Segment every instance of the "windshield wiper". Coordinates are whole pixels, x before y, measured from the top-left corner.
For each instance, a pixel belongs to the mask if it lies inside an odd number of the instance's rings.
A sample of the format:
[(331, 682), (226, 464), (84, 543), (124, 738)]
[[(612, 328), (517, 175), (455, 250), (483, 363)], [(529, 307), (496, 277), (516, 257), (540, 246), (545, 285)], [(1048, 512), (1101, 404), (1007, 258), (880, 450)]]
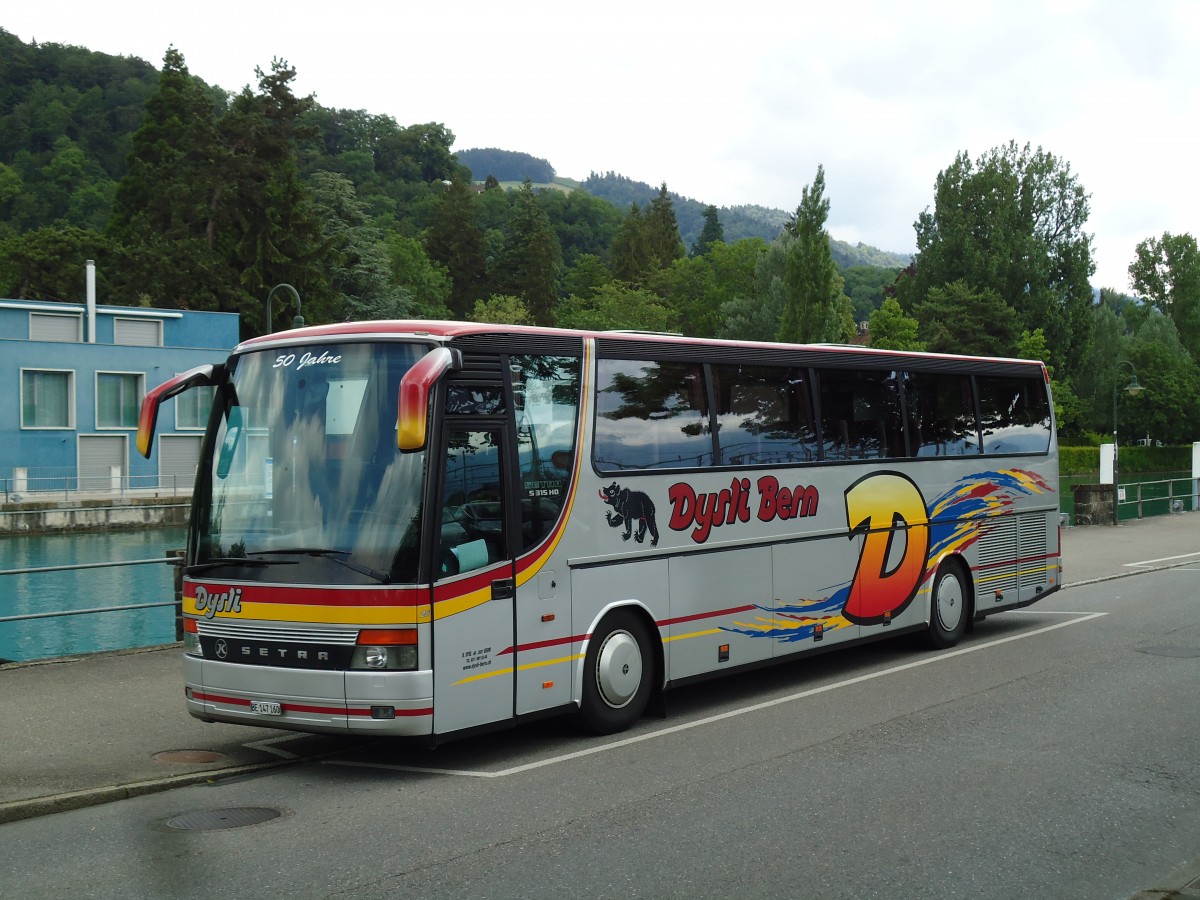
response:
[[(289, 554), (304, 555), (328, 559), (344, 566), (354, 571), (367, 576), (382, 584), (390, 584), (390, 575), (341, 557), (350, 555), (351, 551), (325, 548), (310, 548), (298, 547), (294, 548), (275, 549), (254, 551), (254, 555), (266, 555)], [(278, 561), (261, 561), (270, 564)]]
[(189, 575), (196, 574), (200, 572), (223, 566), (262, 567), (276, 565), (295, 565), (297, 561), (251, 559), (244, 557), (221, 557), (211, 559), (186, 567), (185, 572)]

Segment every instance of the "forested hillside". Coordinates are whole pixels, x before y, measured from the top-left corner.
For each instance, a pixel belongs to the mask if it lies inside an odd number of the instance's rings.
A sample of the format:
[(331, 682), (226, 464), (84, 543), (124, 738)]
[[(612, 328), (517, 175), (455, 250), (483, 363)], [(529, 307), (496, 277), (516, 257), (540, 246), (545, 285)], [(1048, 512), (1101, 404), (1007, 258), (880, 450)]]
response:
[[(1193, 236), (1165, 234), (1142, 241), (1129, 272), (1144, 301), (1093, 290), (1087, 195), (1064, 159), (1011, 142), (972, 160), (964, 154), (947, 163), (925, 212), (914, 210), (917, 252), (913, 259), (831, 240), (826, 225), (835, 197), (826, 197), (823, 166), (804, 187), (792, 212), (749, 206), (719, 208), (608, 172), (575, 183), (557, 176), (549, 162), (522, 152), (482, 148), (456, 154), (454, 132), (442, 122), (405, 124), (369, 111), (326, 108), (292, 90), (296, 71), (279, 59), (236, 94), (192, 76), (182, 52), (168, 48), (160, 72), (146, 62), (51, 44), (27, 45), (0, 28), (0, 297), (76, 301), (82, 298), (85, 260), (96, 259), (101, 302), (239, 312), (245, 336), (287, 327), (295, 311), (278, 301), (265, 322), (265, 298), (276, 284), (295, 286), (310, 324), (357, 318), (448, 317), (594, 328), (631, 328), (740, 339), (818, 342), (865, 340), (878, 347), (1036, 357), (1051, 365), (1063, 434), (1104, 434), (1117, 396), (1123, 430), (1167, 441), (1191, 440), (1200, 427), (1200, 254)], [(1115, 360), (1129, 362), (1145, 389), (1136, 404), (1116, 392)]]

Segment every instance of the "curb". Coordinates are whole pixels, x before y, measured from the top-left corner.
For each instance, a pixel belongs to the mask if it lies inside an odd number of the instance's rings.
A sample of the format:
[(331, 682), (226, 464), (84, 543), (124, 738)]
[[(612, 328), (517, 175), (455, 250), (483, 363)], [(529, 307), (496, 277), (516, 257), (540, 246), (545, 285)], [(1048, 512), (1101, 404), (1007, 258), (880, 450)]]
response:
[(303, 760), (277, 760), (198, 772), (182, 774), (122, 785), (115, 785), (0, 803), (0, 824), (83, 808), (208, 782), (212, 782), (293, 764)]

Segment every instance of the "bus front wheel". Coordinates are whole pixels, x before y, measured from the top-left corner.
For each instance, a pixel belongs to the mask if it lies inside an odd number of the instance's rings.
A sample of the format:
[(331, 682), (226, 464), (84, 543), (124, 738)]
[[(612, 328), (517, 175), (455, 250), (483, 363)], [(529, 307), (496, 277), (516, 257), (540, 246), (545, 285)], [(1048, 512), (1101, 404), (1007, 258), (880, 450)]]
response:
[(953, 560), (946, 560), (939, 568), (934, 578), (931, 594), (930, 622), (926, 635), (927, 643), (935, 649), (946, 649), (956, 645), (965, 632), (969, 613), (969, 601), (967, 583), (961, 564)]
[(592, 636), (585, 659), (582, 701), (579, 717), (584, 727), (595, 734), (610, 734), (625, 730), (638, 720), (645, 710), (651, 693), (654, 667), (650, 637), (642, 620), (628, 610), (617, 610), (605, 617)]

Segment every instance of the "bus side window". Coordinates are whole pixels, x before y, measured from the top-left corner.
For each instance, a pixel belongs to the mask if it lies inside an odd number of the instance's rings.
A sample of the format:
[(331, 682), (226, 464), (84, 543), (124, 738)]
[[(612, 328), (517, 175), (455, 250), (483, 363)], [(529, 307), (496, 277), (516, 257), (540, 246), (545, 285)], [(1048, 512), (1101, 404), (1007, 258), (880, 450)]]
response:
[(897, 379), (897, 373), (889, 371), (826, 369), (820, 372), (821, 414), (825, 445), (825, 459), (850, 459), (894, 458), (904, 454), (903, 436)]
[(974, 406), (969, 376), (916, 372), (908, 373), (904, 382), (911, 452), (917, 457), (970, 455), (979, 453)]
[(1051, 433), (1051, 416), (1044, 382), (1040, 379), (990, 376), (979, 376), (977, 379), (982, 429), (985, 453), (996, 454), (1048, 451)]
[(514, 355), (509, 358), (517, 420), (516, 436), (521, 485), (521, 542), (523, 550), (533, 547), (552, 531), (560, 516), (569, 488), (575, 458), (576, 422), (579, 404), (581, 358)]
[(596, 425), (592, 460), (599, 472), (615, 472), (642, 469), (690, 468), (712, 465), (713, 447), (703, 368), (699, 364), (665, 361), (642, 361), (602, 359), (598, 361), (596, 396)]

